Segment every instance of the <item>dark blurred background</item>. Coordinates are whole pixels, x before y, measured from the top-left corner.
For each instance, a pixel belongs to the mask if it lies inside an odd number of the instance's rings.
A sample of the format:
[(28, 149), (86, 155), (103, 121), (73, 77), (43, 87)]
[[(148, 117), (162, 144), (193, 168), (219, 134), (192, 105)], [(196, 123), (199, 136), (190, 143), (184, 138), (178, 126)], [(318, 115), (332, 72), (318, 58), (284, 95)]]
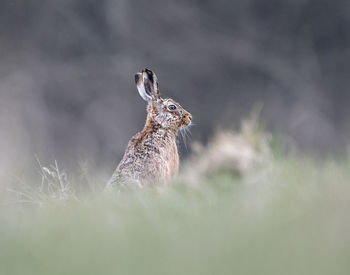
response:
[[(15, 0), (9, 1), (1, 0), (0, 5), (0, 170), (8, 172), (13, 168), (20, 170), (33, 166), (34, 155), (49, 163), (56, 159), (65, 167), (84, 161), (90, 162), (93, 167), (112, 172), (122, 155), (130, 137), (143, 127), (145, 116), (145, 103), (138, 95), (133, 78), (135, 72), (145, 67), (151, 68), (158, 76), (163, 96), (174, 98), (193, 114), (195, 125), (192, 129), (192, 140), (206, 141), (217, 128), (237, 126), (242, 118), (246, 117), (257, 103), (263, 103), (262, 120), (270, 131), (281, 137), (283, 147), (289, 152), (322, 156), (330, 154), (337, 155), (346, 153), (350, 134), (350, 31), (350, 2), (346, 0), (258, 0), (216, 1), (114, 0)], [(184, 156), (187, 151), (180, 145)]]

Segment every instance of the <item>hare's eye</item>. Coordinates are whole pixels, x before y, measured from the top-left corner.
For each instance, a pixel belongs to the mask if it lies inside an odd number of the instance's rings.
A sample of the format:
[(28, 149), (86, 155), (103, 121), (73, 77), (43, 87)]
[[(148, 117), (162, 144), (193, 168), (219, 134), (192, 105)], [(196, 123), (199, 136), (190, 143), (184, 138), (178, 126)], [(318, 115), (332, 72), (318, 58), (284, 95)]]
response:
[(176, 109), (177, 107), (175, 105), (171, 104), (167, 106), (169, 107), (167, 108), (171, 111), (177, 110)]

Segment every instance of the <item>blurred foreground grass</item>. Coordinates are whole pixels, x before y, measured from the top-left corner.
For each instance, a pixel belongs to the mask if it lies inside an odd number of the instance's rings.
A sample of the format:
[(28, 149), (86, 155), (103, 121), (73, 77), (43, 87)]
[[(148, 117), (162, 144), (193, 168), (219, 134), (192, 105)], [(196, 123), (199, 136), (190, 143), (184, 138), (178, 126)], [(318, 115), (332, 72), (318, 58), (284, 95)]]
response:
[(0, 215), (0, 274), (173, 274), (350, 274), (350, 221), (349, 217), (350, 203), (350, 172), (348, 163), (325, 162), (321, 164), (306, 160), (286, 158), (272, 161), (268, 168), (260, 169), (250, 175), (241, 178), (228, 172), (209, 176), (198, 185), (190, 185), (183, 181), (169, 186), (92, 195), (72, 200), (51, 200), (40, 206), (34, 205), (7, 206), (2, 209)]
[(90, 190), (77, 194), (64, 172), (60, 171), (57, 164), (50, 168), (41, 167), (43, 180), (37, 190), (29, 186), (18, 188), (12, 204), (3, 196), (0, 212), (0, 275), (22, 274), (26, 275), (57, 274), (255, 274), (350, 274), (350, 161), (337, 162), (329, 160), (318, 161), (272, 154), (267, 137), (256, 127), (256, 123), (243, 123), (240, 133), (221, 132), (205, 147), (197, 146), (196, 152), (184, 165), (183, 171), (177, 182), (164, 186), (108, 192), (101, 192), (89, 181)]

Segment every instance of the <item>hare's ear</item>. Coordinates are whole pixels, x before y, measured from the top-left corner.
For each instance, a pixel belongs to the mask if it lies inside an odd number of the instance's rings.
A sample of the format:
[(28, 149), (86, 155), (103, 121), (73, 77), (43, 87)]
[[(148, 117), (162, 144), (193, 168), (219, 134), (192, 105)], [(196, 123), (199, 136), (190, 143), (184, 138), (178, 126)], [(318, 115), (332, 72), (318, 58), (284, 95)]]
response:
[(135, 74), (135, 82), (139, 93), (142, 98), (146, 101), (153, 99), (151, 97), (151, 96), (146, 93), (145, 87), (144, 85), (142, 73), (139, 72)]
[(157, 77), (156, 76), (152, 71), (146, 68), (147, 69), (143, 70), (140, 74), (139, 71), (135, 76), (135, 81), (140, 95), (143, 99), (147, 101), (151, 100), (156, 101), (160, 99), (160, 95)]

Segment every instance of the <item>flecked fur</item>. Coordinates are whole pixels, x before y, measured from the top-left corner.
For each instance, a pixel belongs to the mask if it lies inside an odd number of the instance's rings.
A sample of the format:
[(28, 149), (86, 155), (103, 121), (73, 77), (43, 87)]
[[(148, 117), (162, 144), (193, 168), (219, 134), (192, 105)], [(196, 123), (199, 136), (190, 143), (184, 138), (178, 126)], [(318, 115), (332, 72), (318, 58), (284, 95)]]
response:
[(168, 98), (166, 99), (161, 98), (158, 85), (157, 76), (151, 71), (147, 69), (135, 75), (135, 80), (140, 95), (148, 102), (146, 123), (142, 131), (133, 136), (129, 142), (124, 155), (109, 182), (107, 186), (112, 186), (116, 184), (127, 184), (133, 182), (141, 186), (147, 183), (155, 183), (167, 181), (171, 179), (177, 174), (179, 165), (179, 159), (176, 141), (176, 135), (180, 129), (189, 125), (192, 118), (191, 114), (184, 109), (177, 103), (173, 100)]

